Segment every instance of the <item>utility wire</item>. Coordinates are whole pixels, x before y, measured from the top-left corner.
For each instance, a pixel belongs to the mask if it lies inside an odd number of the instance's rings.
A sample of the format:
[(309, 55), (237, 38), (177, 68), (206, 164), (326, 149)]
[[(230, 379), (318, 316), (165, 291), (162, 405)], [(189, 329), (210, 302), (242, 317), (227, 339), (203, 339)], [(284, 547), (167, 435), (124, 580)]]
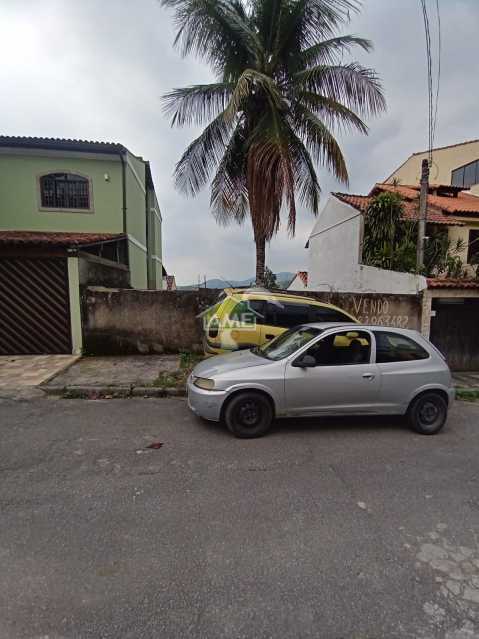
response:
[(432, 65), (431, 44), (431, 40), (429, 20), (427, 9), (426, 0), (420, 0), (422, 9), (425, 32), (426, 44), (427, 77), (428, 93), (428, 157), (430, 165), (432, 161), (433, 131), (433, 88)]
[(435, 93), (434, 90), (433, 67), (432, 52), (432, 45), (430, 24), (427, 6), (427, 0), (420, 0), (423, 17), (425, 33), (426, 47), (427, 77), (428, 101), (428, 156), (429, 164), (432, 164), (432, 150), (434, 146), (435, 138), (437, 130), (439, 95), (440, 91), (441, 73), (442, 42), (440, 5), (439, 0), (435, 2), (436, 6), (438, 37), (438, 56)]
[(441, 24), (440, 5), (439, 0), (436, 0), (437, 25), (438, 29), (438, 50), (437, 73), (436, 99), (434, 119), (433, 134), (433, 145), (434, 143), (435, 137), (437, 129), (438, 111), (439, 95), (440, 91), (441, 73), (442, 44)]

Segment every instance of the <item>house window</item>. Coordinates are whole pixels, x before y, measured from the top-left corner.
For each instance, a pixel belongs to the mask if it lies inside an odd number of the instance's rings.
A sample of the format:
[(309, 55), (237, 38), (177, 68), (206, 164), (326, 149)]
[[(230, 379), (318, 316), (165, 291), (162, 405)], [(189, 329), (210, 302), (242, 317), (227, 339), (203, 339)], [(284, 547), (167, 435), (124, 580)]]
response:
[(451, 182), (453, 186), (457, 186), (467, 188), (479, 183), (479, 160), (477, 160), (464, 166), (458, 168), (452, 171), (451, 178)]
[(477, 230), (473, 230), (469, 231), (467, 264), (468, 263), (470, 264), (479, 262), (479, 229)]
[(68, 209), (73, 209), (90, 210), (90, 182), (88, 178), (78, 175), (70, 173), (51, 173), (40, 177), (41, 208)]

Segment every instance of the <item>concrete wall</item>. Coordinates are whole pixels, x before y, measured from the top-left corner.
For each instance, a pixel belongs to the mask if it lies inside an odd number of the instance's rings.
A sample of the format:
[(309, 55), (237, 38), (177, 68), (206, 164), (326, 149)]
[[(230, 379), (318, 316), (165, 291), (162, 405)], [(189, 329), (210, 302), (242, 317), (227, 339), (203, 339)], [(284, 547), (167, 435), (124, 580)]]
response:
[(158, 291), (94, 288), (87, 288), (82, 296), (83, 334), (85, 351), (89, 353), (100, 354), (111, 354), (176, 352), (183, 349), (195, 351), (202, 351), (202, 322), (196, 317), (199, 313), (217, 301), (219, 290), (183, 291)]
[[(434, 150), (432, 155), (433, 161), (430, 171), (430, 183), (451, 184), (451, 171), (479, 158), (479, 140), (467, 143), (457, 145), (452, 147)], [(411, 156), (388, 177), (386, 181), (390, 182), (394, 179), (405, 185), (409, 184), (414, 185), (419, 184), (421, 175), (421, 168), (422, 160), (428, 158), (428, 151)]]
[(92, 286), (99, 286), (119, 288), (130, 288), (130, 275), (128, 267), (121, 264), (116, 264), (107, 260), (91, 255), (81, 253), (78, 260), (79, 270), (79, 283), (81, 287)]
[(360, 263), (363, 228), (363, 216), (359, 211), (331, 196), (319, 216), (309, 240), (308, 291), (330, 291), (368, 293), (403, 294), (415, 294), (426, 288), (426, 281), (424, 277), (366, 266)]
[[(149, 291), (97, 288), (84, 289), (82, 299), (83, 331), (84, 347), (87, 353), (106, 354), (173, 352), (184, 349), (196, 351), (202, 350), (202, 325), (197, 315), (217, 301), (219, 290), (181, 291)], [(349, 293), (315, 293), (307, 296), (334, 304), (349, 312), (363, 322), (375, 325), (382, 324), (397, 327), (419, 329), (421, 325), (421, 296), (399, 296)]]
[(332, 304), (348, 312), (362, 323), (374, 325), (382, 325), (417, 330), (421, 330), (422, 295), (371, 294), (351, 292), (317, 292), (307, 291), (303, 292), (295, 291), (295, 294)]

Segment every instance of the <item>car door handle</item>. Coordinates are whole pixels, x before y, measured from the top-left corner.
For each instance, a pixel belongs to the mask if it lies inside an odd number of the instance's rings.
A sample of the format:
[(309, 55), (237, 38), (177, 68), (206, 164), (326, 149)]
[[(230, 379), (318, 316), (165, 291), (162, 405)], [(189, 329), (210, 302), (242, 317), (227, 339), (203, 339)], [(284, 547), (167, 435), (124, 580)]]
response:
[(274, 338), (275, 336), (272, 334), (267, 334), (265, 335), (266, 339), (268, 339), (269, 340)]
[(369, 380), (373, 380), (375, 377), (375, 375), (371, 373), (365, 373), (361, 376), (365, 379)]

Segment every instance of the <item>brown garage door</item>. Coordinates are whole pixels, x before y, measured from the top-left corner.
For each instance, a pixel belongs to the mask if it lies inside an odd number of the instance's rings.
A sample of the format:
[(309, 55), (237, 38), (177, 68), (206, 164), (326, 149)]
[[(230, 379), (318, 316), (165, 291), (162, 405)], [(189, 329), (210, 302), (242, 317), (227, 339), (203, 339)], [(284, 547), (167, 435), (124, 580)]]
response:
[(16, 258), (0, 258), (0, 355), (58, 353), (72, 353), (71, 342), (69, 296), (67, 262), (66, 258), (40, 258), (36, 259)]
[(479, 370), (479, 299), (438, 298), (433, 300), (432, 307), (436, 314), (431, 320), (431, 333), (430, 338), (433, 344), (437, 346), (446, 357), (449, 365), (454, 370)]

